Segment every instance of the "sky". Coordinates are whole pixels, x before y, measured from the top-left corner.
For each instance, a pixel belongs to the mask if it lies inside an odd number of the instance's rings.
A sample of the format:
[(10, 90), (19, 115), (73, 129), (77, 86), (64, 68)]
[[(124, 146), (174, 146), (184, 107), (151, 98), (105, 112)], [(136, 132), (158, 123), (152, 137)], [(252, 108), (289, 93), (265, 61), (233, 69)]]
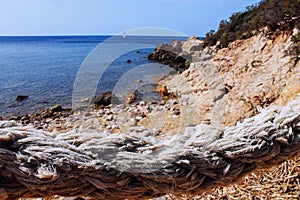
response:
[(116, 34), (137, 28), (150, 27), (157, 27), (171, 29), (189, 35), (204, 36), (208, 31), (212, 29), (216, 30), (220, 21), (229, 17), (233, 12), (243, 11), (245, 7), (259, 2), (259, 0), (0, 0), (0, 36), (15, 35), (111, 35)]

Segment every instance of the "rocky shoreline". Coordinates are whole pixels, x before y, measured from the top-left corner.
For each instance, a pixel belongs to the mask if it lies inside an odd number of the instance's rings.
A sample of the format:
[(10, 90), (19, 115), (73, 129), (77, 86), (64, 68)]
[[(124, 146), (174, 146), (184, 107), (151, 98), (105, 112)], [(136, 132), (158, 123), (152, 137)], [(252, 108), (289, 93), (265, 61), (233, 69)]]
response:
[(181, 112), (179, 102), (175, 99), (170, 99), (159, 102), (138, 102), (130, 104), (124, 104), (116, 105), (112, 104), (93, 111), (82, 111), (73, 112), (69, 109), (64, 109), (57, 105), (47, 110), (43, 110), (39, 113), (19, 116), (13, 116), (7, 119), (15, 122), (21, 126), (32, 126), (36, 128), (52, 132), (62, 133), (70, 131), (85, 132), (101, 132), (105, 131), (112, 134), (135, 132), (147, 135), (151, 134), (151, 135), (159, 137), (174, 134), (181, 130)]
[(191, 63), (204, 61), (212, 58), (212, 54), (216, 48), (203, 48), (203, 40), (200, 39), (194, 36), (192, 36), (185, 41), (173, 40), (172, 44), (161, 44), (156, 47), (153, 53), (149, 54), (148, 57), (149, 60), (154, 61), (165, 64), (173, 68), (177, 71), (182, 72), (187, 69), (188, 69)]
[(48, 109), (39, 110), (41, 111), (35, 113), (29, 114), (16, 115), (12, 115), (8, 117), (1, 117), (1, 120), (6, 120), (19, 122), (21, 124), (25, 126), (30, 124), (34, 126), (35, 128), (40, 129), (46, 129), (47, 126), (53, 121), (60, 119), (64, 119), (68, 117), (73, 113), (71, 108), (62, 108), (62, 106), (58, 104)]
[[(129, 127), (121, 128), (115, 122), (120, 120), (119, 124), (130, 124), (130, 126), (144, 126), (149, 129), (151, 123), (143, 119), (157, 116), (162, 119), (166, 117), (161, 113), (166, 112), (169, 124), (181, 123), (181, 125), (171, 125), (163, 130), (166, 134), (171, 128), (178, 131), (180, 126), (188, 126), (203, 123), (209, 124), (217, 122), (224, 125), (233, 125), (247, 117), (257, 114), (259, 110), (272, 105), (281, 105), (296, 97), (300, 90), (298, 85), (300, 79), (299, 62), (295, 64), (292, 57), (286, 56), (285, 51), (291, 46), (291, 35), (282, 34), (272, 39), (259, 35), (253, 37), (246, 40), (233, 42), (226, 48), (218, 50), (215, 46), (204, 48), (200, 39), (191, 36), (187, 41), (182, 42), (174, 40), (172, 44), (160, 44), (153, 53), (149, 55), (149, 59), (164, 63), (184, 73), (180, 74), (173, 74), (158, 83), (157, 92), (161, 94), (163, 100), (159, 102), (136, 102), (138, 96), (134, 93), (128, 97), (126, 105), (111, 105), (112, 92), (108, 92), (88, 101), (95, 102), (97, 110), (80, 114), (85, 117), (94, 115), (100, 122), (101, 131), (108, 129), (114, 133), (131, 131)], [(12, 116), (6, 119), (17, 121), (24, 125), (32, 124), (38, 129), (67, 131), (72, 127), (72, 123), (63, 123), (63, 121), (72, 121), (72, 117), (79, 121), (78, 113), (69, 109), (65, 109), (57, 105), (49, 109), (33, 114), (17, 116)], [(182, 119), (172, 122), (181, 115)], [(184, 58), (179, 62), (179, 57)]]
[(183, 73), (172, 75), (161, 81), (156, 91), (162, 95), (162, 101), (154, 102), (135, 101), (134, 95), (128, 98), (128, 104), (111, 105), (111, 92), (95, 98), (97, 110), (87, 111), (74, 111), (63, 108), (59, 105), (32, 115), (13, 116), (9, 119), (15, 122), (20, 126), (30, 126), (59, 134), (70, 131), (95, 133), (104, 131), (111, 134), (128, 133), (136, 133), (147, 136), (151, 135), (161, 139), (184, 131), (186, 127), (202, 124), (214, 124), (230, 126), (258, 113), (263, 109), (271, 105), (284, 105), (289, 101), (295, 98), (300, 92), (300, 62), (295, 63), (293, 58), (286, 55), (286, 51), (291, 45), (291, 35), (283, 34), (271, 39), (259, 34), (246, 40), (233, 42), (226, 48), (218, 50), (214, 47), (203, 48), (201, 40), (193, 37), (184, 42), (174, 41), (171, 45), (165, 44), (159, 45), (148, 58), (168, 65)]
[(180, 106), (175, 94), (169, 93), (165, 86), (158, 85), (155, 92), (161, 95), (162, 101), (152, 101), (150, 102), (138, 101), (135, 93), (128, 97), (127, 102), (123, 104), (112, 104), (112, 92), (106, 92), (101, 95), (94, 98), (90, 98), (85, 101), (95, 104), (95, 110), (83, 110), (74, 111), (70, 108), (64, 108), (59, 104), (32, 114), (13, 115), (5, 118), (0, 118), (0, 120), (7, 120), (16, 122), (21, 126), (32, 126), (37, 129), (40, 129), (52, 132), (56, 131), (61, 133), (73, 130), (80, 132), (98, 132), (107, 131), (113, 134), (131, 132), (145, 132), (145, 134), (151, 134), (158, 136), (162, 133), (176, 133), (180, 127)]
[[(100, 121), (114, 121), (112, 113), (118, 115), (123, 112), (123, 113), (129, 111), (128, 116), (134, 116), (128, 121), (123, 123), (137, 124), (135, 122), (140, 120), (145, 117), (145, 113), (149, 113), (149, 109), (163, 111), (163, 110), (170, 111), (170, 116), (172, 113), (171, 109), (176, 113), (173, 117), (179, 114), (178, 108), (171, 108), (173, 104), (165, 99), (177, 99), (175, 92), (169, 92), (166, 86), (158, 84), (155, 92), (159, 93), (162, 98), (162, 102), (152, 102), (146, 103), (144, 102), (136, 103), (138, 98), (136, 93), (133, 93), (127, 98), (126, 105), (112, 105), (112, 92), (107, 92), (95, 97), (82, 101), (87, 101), (90, 103), (94, 103), (96, 110), (90, 113), (80, 113), (84, 116), (99, 116), (104, 115)], [(170, 66), (181, 72), (187, 69), (192, 61), (201, 59), (199, 56), (203, 51), (202, 41), (193, 36), (186, 41), (182, 42), (174, 40), (172, 44), (162, 44), (158, 46), (153, 53), (149, 54), (148, 59), (154, 61), (169, 65)], [(73, 125), (66, 125), (62, 122), (67, 121), (73, 117), (78, 118), (78, 115), (69, 108), (64, 108), (60, 105), (56, 105), (50, 108), (41, 110), (38, 112), (31, 114), (14, 115), (7, 117), (0, 117), (0, 120), (9, 120), (16, 121), (24, 125), (33, 125), (36, 129), (53, 130), (58, 130), (62, 131), (66, 129), (70, 129)], [(116, 124), (110, 123), (106, 127), (104, 122), (101, 127), (113, 130), (113, 132), (119, 132)], [(139, 116), (137, 114), (141, 109), (141, 105), (145, 106), (148, 111)], [(18, 96), (16, 100), (21, 101), (23, 96)], [(147, 108), (148, 107), (156, 107), (154, 108)], [(180, 103), (176, 102), (174, 105)]]
[(179, 75), (175, 75), (164, 80), (162, 84), (166, 85), (169, 91), (177, 94), (180, 102), (184, 102), (194, 106), (198, 114), (199, 121), (211, 121), (209, 122), (230, 126), (242, 121), (247, 118), (257, 114), (263, 109), (267, 108), (272, 105), (277, 105), (281, 106), (296, 98), (300, 92), (300, 64), (295, 57), (287, 53), (293, 44), (292, 40), (293, 34), (297, 33), (296, 28), (292, 34), (283, 32), (271, 38), (267, 37), (263, 34), (259, 34), (245, 40), (240, 40), (230, 43), (227, 48), (219, 49), (212, 47), (206, 48), (199, 52), (193, 54), (200, 54), (199, 61), (191, 63), (188, 69)]

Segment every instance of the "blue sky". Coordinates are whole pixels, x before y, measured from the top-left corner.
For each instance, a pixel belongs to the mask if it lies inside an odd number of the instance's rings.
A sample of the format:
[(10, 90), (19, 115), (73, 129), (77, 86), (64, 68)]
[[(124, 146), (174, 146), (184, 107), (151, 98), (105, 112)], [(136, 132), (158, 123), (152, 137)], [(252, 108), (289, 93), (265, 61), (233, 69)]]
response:
[(149, 27), (158, 27), (172, 29), (190, 35), (204, 36), (210, 29), (217, 29), (220, 20), (228, 18), (233, 12), (242, 11), (248, 6), (260, 1), (258, 0), (0, 0), (0, 35), (96, 35), (115, 34), (136, 28)]

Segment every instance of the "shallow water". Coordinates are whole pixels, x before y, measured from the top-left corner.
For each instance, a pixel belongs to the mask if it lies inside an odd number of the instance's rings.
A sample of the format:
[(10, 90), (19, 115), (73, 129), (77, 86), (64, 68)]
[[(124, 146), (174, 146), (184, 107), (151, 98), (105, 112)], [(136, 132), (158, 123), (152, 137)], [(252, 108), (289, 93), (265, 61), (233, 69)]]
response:
[[(72, 107), (72, 94), (74, 82), (78, 72), (83, 62), (94, 49), (108, 40), (111, 36), (48, 36), (46, 37), (0, 37), (0, 89), (1, 93), (0, 98), (0, 116), (8, 116), (35, 112), (41, 109), (49, 107), (56, 104), (61, 104), (65, 107)], [(142, 48), (138, 50), (128, 52), (118, 57), (107, 67), (102, 75), (99, 79), (96, 90), (96, 95), (108, 91), (113, 91), (116, 85), (126, 73), (138, 66), (151, 63), (147, 58), (148, 54), (153, 51), (153, 48)], [(140, 43), (154, 46), (161, 43), (166, 42), (170, 43), (173, 39), (169, 37), (135, 37), (127, 41), (128, 45)], [(110, 46), (112, 48), (107, 53), (106, 58), (112, 52), (120, 48), (120, 43), (123, 42), (121, 37), (113, 41)], [(17, 95), (29, 95), (28, 99), (21, 102), (16, 101)], [(103, 67), (106, 63), (99, 61), (96, 67)], [(143, 79), (143, 75), (140, 75), (139, 79)], [(153, 70), (154, 74), (159, 72)], [(147, 65), (145, 69), (150, 69)], [(149, 84), (149, 81), (144, 83)], [(126, 88), (126, 85), (121, 86)]]

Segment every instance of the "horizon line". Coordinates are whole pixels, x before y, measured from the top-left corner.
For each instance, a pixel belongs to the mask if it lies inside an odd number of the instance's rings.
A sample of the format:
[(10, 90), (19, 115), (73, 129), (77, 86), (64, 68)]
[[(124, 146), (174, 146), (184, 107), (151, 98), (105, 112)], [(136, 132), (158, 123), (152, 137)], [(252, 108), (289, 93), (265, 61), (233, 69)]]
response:
[[(19, 34), (9, 34), (11, 35), (6, 34), (0, 35), (0, 37), (37, 37), (42, 36), (40, 37), (55, 36), (125, 36), (119, 33), (117, 34), (23, 34), (25, 35)], [(167, 35), (161, 34), (163, 35), (158, 35), (152, 34), (154, 35), (140, 34), (128, 34), (130, 35), (126, 35), (126, 37), (129, 36), (150, 36), (167, 37), (189, 37), (193, 35), (182, 36), (176, 35)], [(199, 37), (204, 37), (202, 36), (196, 36)]]

